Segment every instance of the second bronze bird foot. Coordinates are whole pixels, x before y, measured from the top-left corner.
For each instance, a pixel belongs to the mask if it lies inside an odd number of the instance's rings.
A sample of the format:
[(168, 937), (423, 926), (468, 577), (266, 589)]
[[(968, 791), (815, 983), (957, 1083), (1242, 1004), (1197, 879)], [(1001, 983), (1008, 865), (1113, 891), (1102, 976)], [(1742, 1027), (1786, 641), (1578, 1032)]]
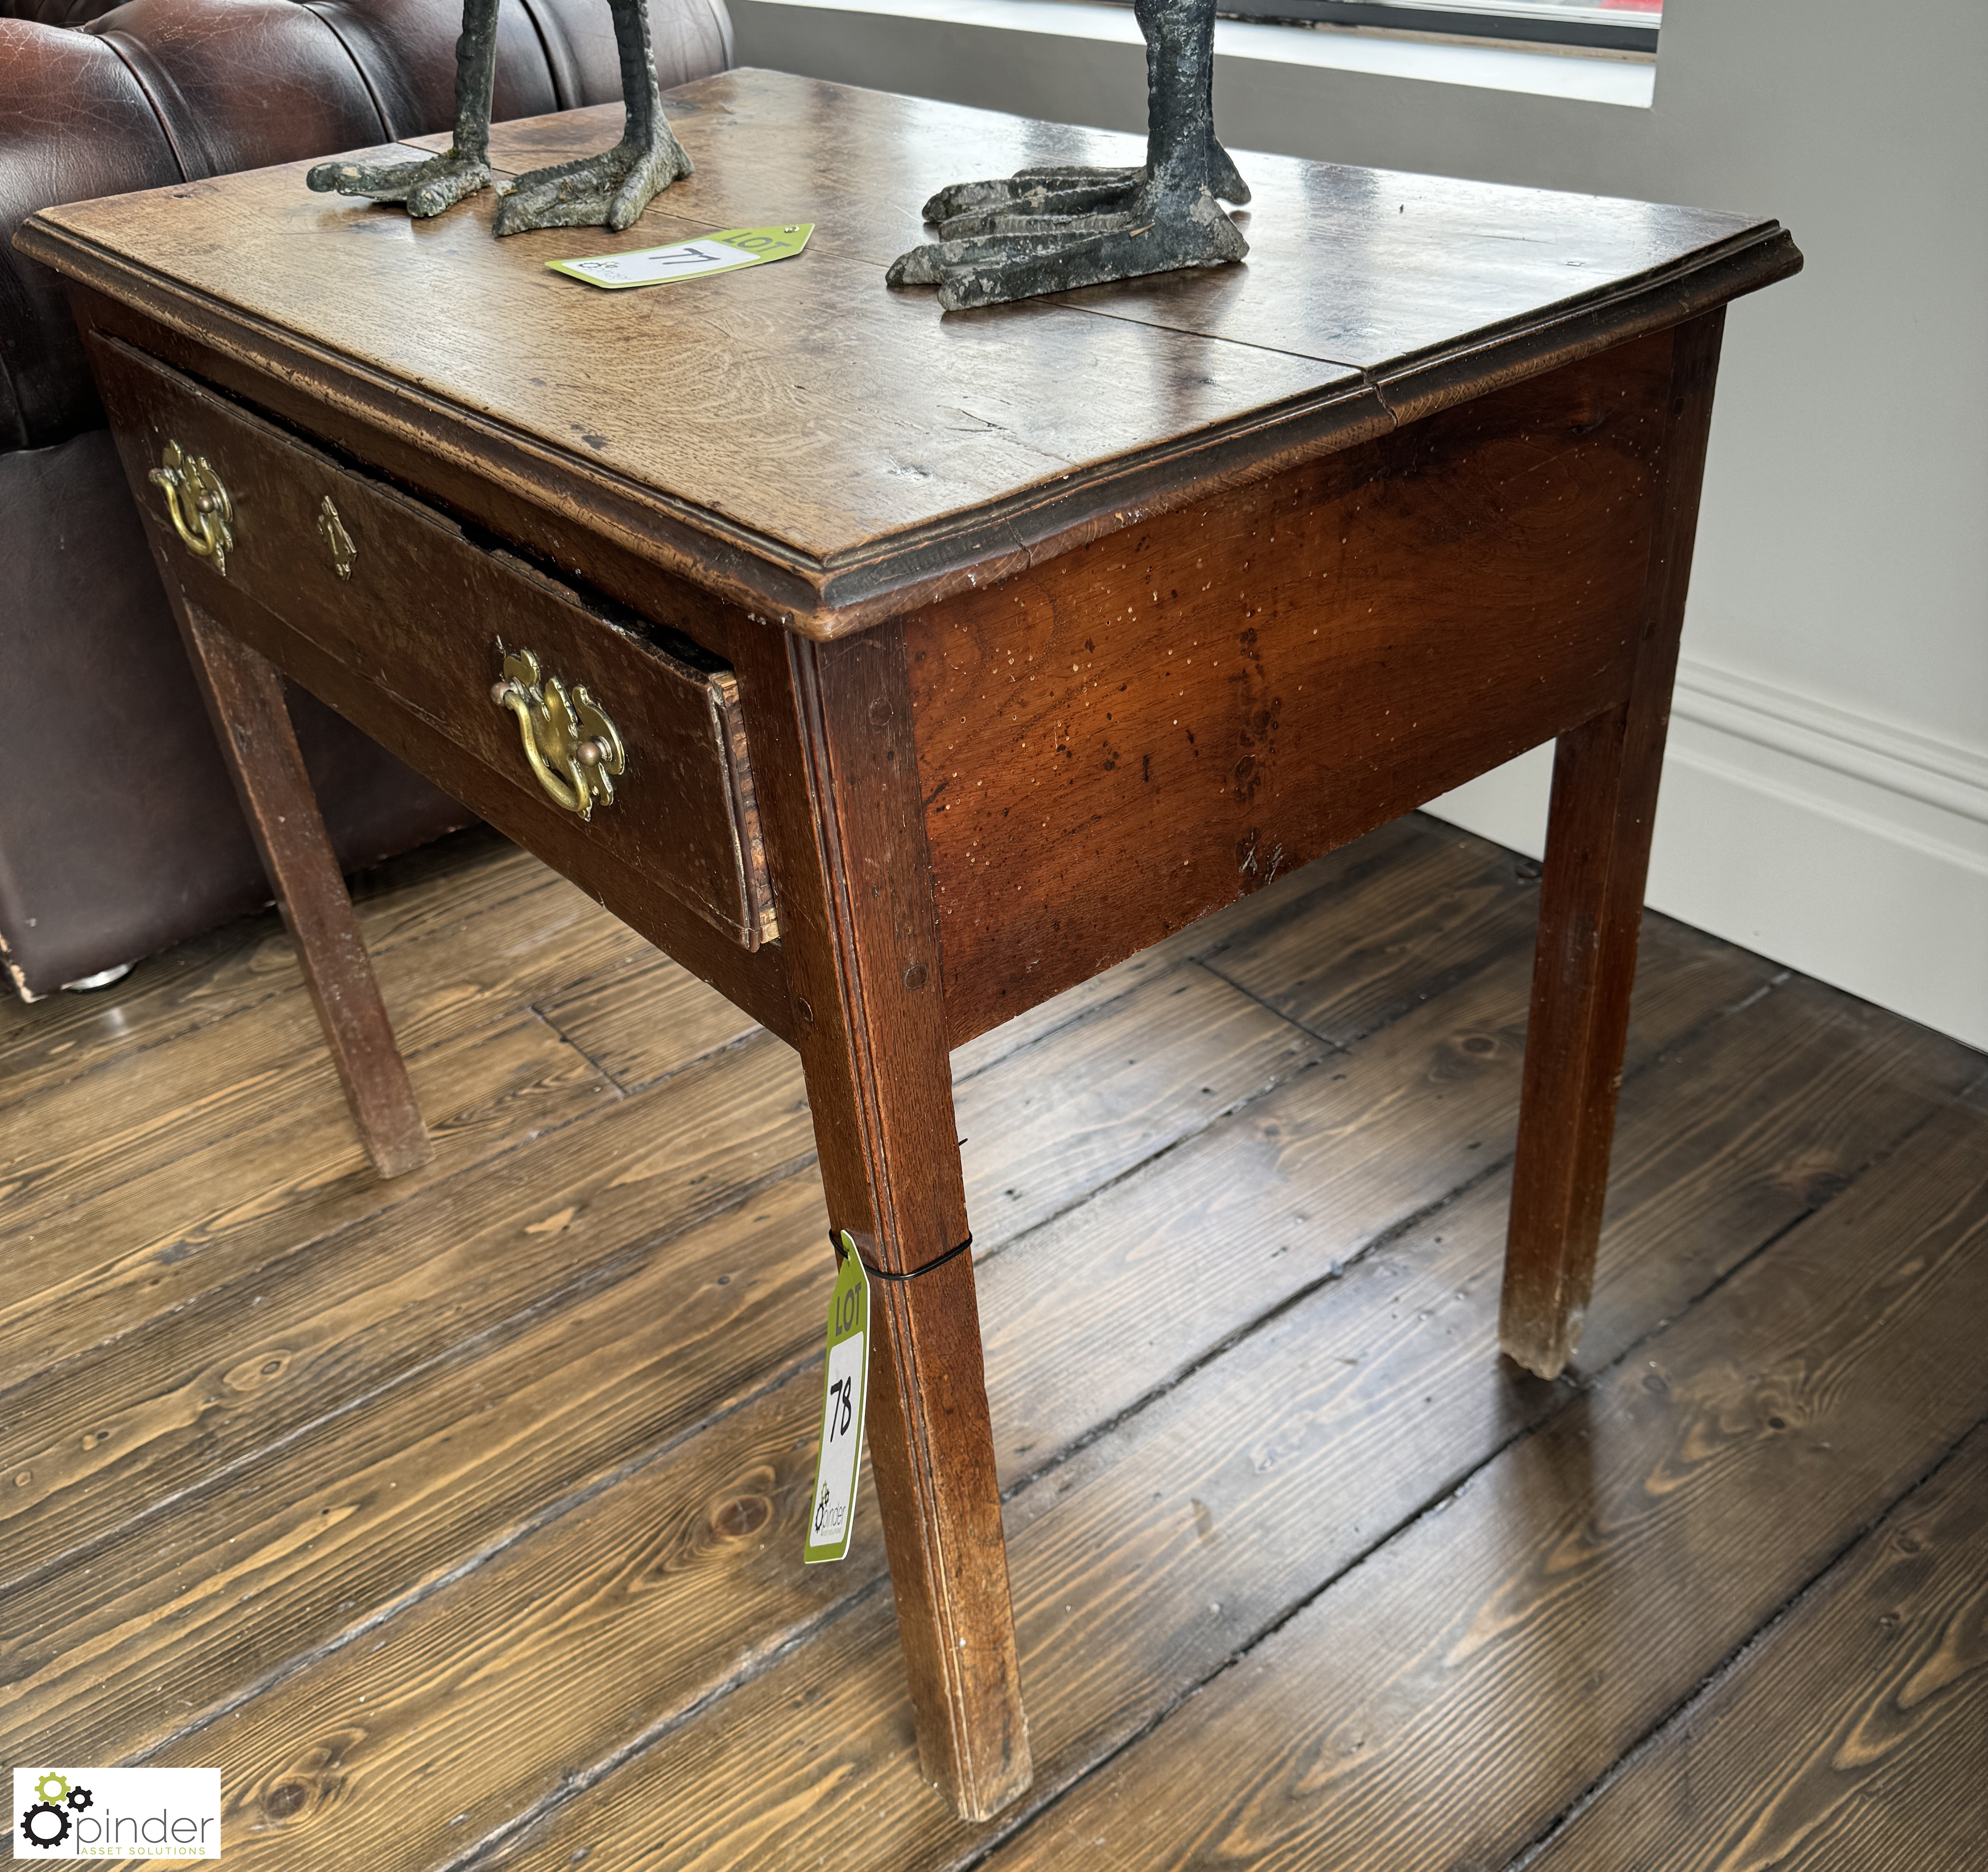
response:
[(601, 225), (617, 232), (634, 224), (655, 194), (691, 172), (691, 161), (659, 114), (647, 137), (629, 137), (599, 155), (522, 174), (505, 191), (493, 230), (498, 236), (553, 227)]
[(1062, 213), (974, 212), (941, 225), (941, 240), (912, 250), (894, 262), (887, 277), (891, 286), (935, 285), (942, 309), (961, 310), (1183, 268), (1218, 265), (1242, 259), (1248, 252), (1246, 241), (1205, 187), (1187, 191), (1141, 188), (1131, 191), (1124, 206)]
[[(620, 142), (600, 154), (523, 174), (505, 188), (494, 225), (499, 236), (541, 228), (601, 225), (617, 232), (633, 225), (658, 191), (691, 173), (692, 163), (668, 125), (662, 108), (653, 59), (646, 0), (610, 0), (622, 83), (626, 123)], [(488, 153), (499, 0), (464, 0), (463, 32), (458, 42), (455, 134), (450, 150), (426, 160), (364, 164), (338, 161), (320, 164), (309, 171), (306, 181), (313, 190), (404, 203), (411, 216), (421, 219), (436, 215), (491, 183)]]
[(1134, 0), (1147, 49), (1149, 92), (1147, 162), (1135, 169), (1056, 165), (1026, 168), (1005, 179), (956, 184), (940, 191), (925, 204), (925, 218), (936, 224), (938, 238), (898, 257), (887, 275), (891, 286), (936, 285), (941, 308), (955, 311), (1180, 269), (1225, 265), (1245, 258), (1248, 244), (1219, 202), (1247, 202), (1250, 192), (1213, 133), (1212, 91), (1215, 0)]

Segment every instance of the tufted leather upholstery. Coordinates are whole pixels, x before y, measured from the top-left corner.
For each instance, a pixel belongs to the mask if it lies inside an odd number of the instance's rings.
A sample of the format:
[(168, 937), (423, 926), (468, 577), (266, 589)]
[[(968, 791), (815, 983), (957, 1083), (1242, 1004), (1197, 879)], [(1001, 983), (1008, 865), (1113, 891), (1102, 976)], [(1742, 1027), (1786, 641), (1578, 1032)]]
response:
[[(165, 946), (268, 897), (172, 625), (58, 283), (10, 245), (20, 221), (42, 206), (361, 147), (451, 127), (458, 0), (0, 0), (0, 660), (12, 692), (61, 697), (62, 707), (26, 711), (0, 742), (0, 958), (19, 991), (30, 995)], [(341, 859), (353, 869), (465, 822), (464, 811), (307, 698), (292, 697), (292, 711)], [(533, 115), (618, 97), (618, 71), (606, 0), (503, 0), (493, 111), (499, 118)], [(658, 75), (665, 90), (728, 65), (732, 46), (723, 0), (651, 0)], [(93, 749), (86, 774), (71, 756), (79, 745)]]

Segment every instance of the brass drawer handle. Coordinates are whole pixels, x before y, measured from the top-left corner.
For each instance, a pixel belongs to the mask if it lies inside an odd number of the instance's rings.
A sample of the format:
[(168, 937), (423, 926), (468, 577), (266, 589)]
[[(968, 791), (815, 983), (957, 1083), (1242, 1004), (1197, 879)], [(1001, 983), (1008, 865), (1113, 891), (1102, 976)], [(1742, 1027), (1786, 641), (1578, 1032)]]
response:
[(235, 545), (232, 499), (206, 458), (188, 455), (176, 441), (169, 441), (162, 454), (162, 466), (150, 471), (149, 479), (163, 488), (169, 516), (181, 542), (196, 556), (212, 559), (216, 570), (225, 576), (225, 555)]
[(583, 684), (569, 689), (560, 678), (542, 678), (538, 658), (532, 651), (522, 649), (504, 654), (502, 678), (491, 688), (492, 701), (516, 716), (526, 758), (543, 790), (556, 804), (587, 820), (597, 800), (610, 805), (614, 799), (613, 778), (625, 771), (625, 751), (618, 732)]

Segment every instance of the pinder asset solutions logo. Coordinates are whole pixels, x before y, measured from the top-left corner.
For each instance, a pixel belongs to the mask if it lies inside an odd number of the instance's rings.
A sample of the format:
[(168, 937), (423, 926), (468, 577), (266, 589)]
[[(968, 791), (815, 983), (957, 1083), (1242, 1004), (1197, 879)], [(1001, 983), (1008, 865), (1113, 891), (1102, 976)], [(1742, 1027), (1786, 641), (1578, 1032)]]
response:
[(103, 1768), (59, 1769), (30, 1767), (13, 1770), (13, 1826), (10, 1829), (12, 1858), (17, 1861), (94, 1859), (178, 1860), (220, 1858), (220, 1770), (216, 1768)]

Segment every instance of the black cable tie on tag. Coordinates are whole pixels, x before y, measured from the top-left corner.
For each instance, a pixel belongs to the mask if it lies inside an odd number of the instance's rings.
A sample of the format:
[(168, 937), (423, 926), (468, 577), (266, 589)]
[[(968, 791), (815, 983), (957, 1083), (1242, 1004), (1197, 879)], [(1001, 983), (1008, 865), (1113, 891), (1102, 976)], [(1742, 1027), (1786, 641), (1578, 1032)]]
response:
[[(867, 1277), (872, 1280), (897, 1283), (913, 1279), (938, 1269), (971, 1249), (973, 1238), (970, 1232), (963, 1241), (921, 1268), (897, 1272), (881, 1271), (858, 1254)], [(840, 1261), (844, 1252), (840, 1232), (832, 1229), (829, 1232), (830, 1242)]]

